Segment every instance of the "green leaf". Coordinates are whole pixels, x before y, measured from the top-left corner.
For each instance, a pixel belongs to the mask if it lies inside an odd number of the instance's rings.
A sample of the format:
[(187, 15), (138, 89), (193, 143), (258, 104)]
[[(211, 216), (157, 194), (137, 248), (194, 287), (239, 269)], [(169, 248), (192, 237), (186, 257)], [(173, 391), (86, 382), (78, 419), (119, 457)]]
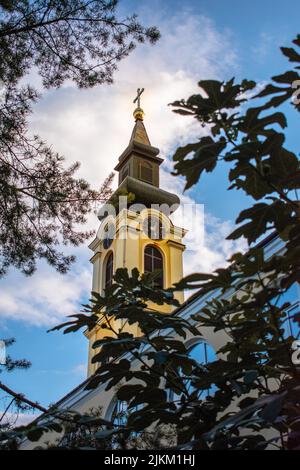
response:
[(267, 96), (271, 94), (281, 93), (285, 90), (283, 88), (279, 87), (276, 86), (272, 84), (268, 84), (261, 92), (257, 94), (254, 98), (259, 98)]
[(289, 58), (289, 61), (294, 62), (300, 62), (300, 56), (293, 48), (281, 47), (281, 50), (283, 54)]
[(160, 351), (156, 353), (155, 352), (154, 359), (155, 363), (159, 365), (165, 364), (167, 362), (169, 357), (169, 353), (165, 351)]
[(94, 434), (94, 438), (98, 440), (102, 440), (107, 439), (111, 437), (115, 434), (121, 431), (117, 429), (107, 429), (99, 431)]
[(271, 166), (270, 178), (272, 178), (272, 174), (276, 175), (276, 183), (277, 185), (280, 181), (284, 181), (289, 176), (293, 177), (299, 169), (299, 161), (297, 157), (294, 153), (289, 151), (282, 147), (278, 147), (271, 151), (271, 156), (269, 161)]
[(282, 409), (283, 404), (285, 399), (285, 394), (281, 394), (283, 395), (275, 396), (271, 402), (267, 404), (261, 413), (261, 415), (262, 419), (268, 423), (272, 423), (276, 420)]
[(258, 376), (258, 372), (255, 370), (250, 370), (246, 372), (244, 376), (244, 382), (246, 385), (250, 385), (256, 380)]
[[(212, 172), (217, 163), (219, 155), (226, 146), (226, 142), (223, 138), (216, 142), (210, 137), (203, 137), (199, 143), (186, 146), (178, 149), (173, 158), (177, 162), (175, 165), (176, 175), (184, 175), (187, 181), (184, 189), (188, 189), (195, 184), (196, 184), (204, 171), (208, 172)], [(193, 158), (187, 158), (191, 152), (193, 152)]]
[(297, 35), (297, 36), (292, 42), (299, 47), (300, 47), (300, 34)]
[(238, 126), (239, 130), (246, 134), (250, 137), (262, 135), (268, 136), (269, 132), (265, 127), (277, 124), (282, 128), (286, 128), (287, 124), (286, 118), (284, 114), (280, 112), (278, 112), (259, 118), (259, 114), (261, 113), (261, 108), (251, 108), (247, 110), (247, 111), (245, 116), (241, 122)]
[(117, 392), (117, 396), (119, 400), (124, 401), (129, 401), (138, 393), (144, 389), (144, 386), (140, 384), (133, 385), (129, 384), (126, 384), (121, 387)]
[(27, 433), (27, 437), (30, 441), (35, 442), (39, 441), (43, 434), (48, 431), (47, 428), (43, 427), (35, 427), (35, 428), (31, 430)]
[(203, 283), (213, 278), (211, 274), (198, 273), (194, 273), (192, 274), (187, 276), (183, 278), (180, 282), (176, 283), (175, 288), (180, 291), (186, 289), (196, 289), (202, 287)]
[(275, 214), (273, 206), (263, 203), (256, 204), (249, 209), (242, 211), (235, 223), (240, 223), (247, 219), (251, 219), (252, 221), (240, 227), (230, 234), (227, 238), (230, 239), (236, 239), (243, 236), (247, 239), (249, 243), (256, 241), (260, 236), (266, 232), (268, 224), (274, 221)]
[(160, 405), (165, 402), (166, 402), (167, 398), (167, 392), (164, 390), (158, 388), (154, 388), (150, 387), (148, 388), (144, 388), (144, 390), (137, 394), (135, 398), (131, 401), (131, 407), (146, 403), (154, 407)]
[(277, 76), (272, 77), (272, 78), (276, 83), (291, 84), (295, 81), (299, 79), (299, 75), (297, 72), (293, 71), (289, 71)]
[(247, 194), (251, 196), (256, 200), (258, 200), (265, 196), (265, 195), (270, 194), (274, 191), (267, 182), (265, 178), (261, 175), (259, 170), (252, 164), (242, 160), (236, 164), (236, 166), (229, 173), (229, 180), (234, 182), (228, 189), (231, 189), (235, 188), (244, 190)]

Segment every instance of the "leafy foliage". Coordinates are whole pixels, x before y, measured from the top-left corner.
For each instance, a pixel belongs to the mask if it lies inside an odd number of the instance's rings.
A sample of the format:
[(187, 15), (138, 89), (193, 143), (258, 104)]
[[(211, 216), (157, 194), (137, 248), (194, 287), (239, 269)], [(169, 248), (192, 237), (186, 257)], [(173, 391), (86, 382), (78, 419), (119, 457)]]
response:
[[(30, 362), (24, 359), (14, 359), (8, 354), (7, 353), (5, 363), (0, 365), (0, 374), (4, 372), (11, 372), (15, 370), (16, 369), (27, 369), (31, 366)], [(15, 339), (14, 338), (10, 338), (10, 339), (3, 340), (7, 348), (11, 346), (15, 343)]]
[[(0, 389), (2, 393), (0, 393), (0, 428), (1, 432), (8, 432), (15, 423), (17, 419), (20, 412), (27, 412), (33, 410), (30, 406), (17, 397), (12, 397), (7, 391), (5, 387), (2, 388), (2, 384), (0, 380)], [(28, 369), (31, 365), (31, 363), (24, 359), (14, 359), (8, 354), (6, 354), (5, 362), (0, 363), (0, 375), (4, 373), (11, 373), (12, 371)], [(15, 342), (15, 338), (3, 340), (6, 347), (7, 348), (11, 347)]]
[(0, 1), (0, 221), (1, 225), (0, 244), (0, 276), (4, 275), (11, 264), (27, 274), (33, 274), (38, 258), (44, 258), (60, 272), (66, 272), (75, 257), (71, 255), (66, 255), (58, 248), (59, 244), (76, 246), (91, 236), (91, 232), (79, 228), (86, 222), (88, 213), (92, 210), (94, 201), (106, 201), (111, 194), (110, 186), (112, 177), (107, 178), (99, 190), (93, 190), (86, 181), (75, 177), (80, 163), (75, 163), (69, 168), (65, 167), (63, 158), (37, 136), (31, 136), (28, 132), (28, 118), (39, 95), (32, 87), (20, 84), (26, 82), (29, 72), (37, 69), (45, 88), (59, 87), (67, 80), (72, 80), (80, 89), (112, 82), (118, 62), (127, 56), (137, 44), (146, 41), (153, 43), (158, 39), (159, 33), (155, 27), (145, 28), (139, 23), (135, 15), (122, 21), (116, 14), (117, 1), (91, 0), (33, 0), (17, 0), (12, 2)]
[(5, 102), (0, 107), (0, 218), (1, 222), (0, 247), (0, 277), (5, 274), (9, 266), (13, 265), (27, 274), (32, 274), (36, 267), (37, 258), (44, 258), (53, 266), (62, 273), (66, 272), (75, 256), (63, 254), (57, 246), (62, 243), (77, 246), (91, 236), (91, 232), (78, 228), (86, 222), (87, 217), (93, 206), (94, 201), (107, 199), (111, 193), (110, 187), (113, 175), (106, 179), (99, 191), (92, 190), (87, 182), (81, 179), (76, 179), (74, 175), (80, 165), (76, 163), (67, 169), (63, 167), (63, 158), (49, 148), (38, 137), (31, 139), (26, 136), (26, 122), (29, 110), (29, 104), (32, 94), (28, 91), (21, 91), (16, 94), (14, 89)]
[(29, 2), (25, 0), (18, 0), (14, 2), (1, 2), (0, 7), (0, 76), (5, 83), (14, 83), (28, 72), (33, 66), (37, 67), (46, 87), (59, 87), (67, 79), (72, 79), (79, 87), (88, 87), (104, 83), (111, 83), (118, 62), (129, 54), (137, 44), (147, 41), (154, 43), (159, 37), (159, 32), (155, 27), (145, 28), (137, 20), (136, 14), (124, 20), (116, 16), (117, 1), (95, 0), (36, 0)]
[[(296, 155), (285, 147), (286, 116), (281, 112), (271, 112), (270, 108), (278, 105), (278, 100), (267, 101), (272, 94), (278, 94), (271, 83), (255, 98), (261, 104), (253, 109), (248, 105), (253, 98), (247, 93), (256, 86), (253, 82), (245, 81), (238, 85), (231, 82), (202, 81), (200, 94), (174, 104), (177, 112), (184, 115), (192, 115), (209, 131), (206, 137), (177, 151), (175, 155), (175, 171), (186, 178), (188, 187), (196, 183), (205, 171), (211, 173), (221, 159), (229, 164), (229, 189), (243, 191), (254, 199), (253, 206), (244, 210), (237, 219), (238, 227), (229, 238), (245, 237), (249, 245), (249, 252), (233, 254), (229, 267), (210, 274), (202, 273), (192, 274), (168, 290), (154, 288), (153, 278), (156, 274), (140, 275), (135, 268), (130, 275), (124, 268), (116, 271), (113, 284), (102, 296), (95, 292), (83, 312), (54, 329), (64, 328), (65, 334), (87, 327), (90, 331), (97, 327), (102, 333), (94, 344), (95, 354), (92, 361), (99, 366), (85, 387), (90, 390), (100, 386), (106, 390), (117, 389), (117, 399), (127, 402), (128, 418), (125, 424), (100, 422), (104, 427), (93, 436), (104, 444), (108, 438), (117, 437), (121, 446), (126, 447), (133, 435), (146, 433), (161, 426), (175, 426), (177, 448), (224, 450), (237, 449), (245, 450), (262, 449), (273, 446), (283, 449), (298, 449), (300, 444), (299, 422), (300, 416), (300, 371), (292, 356), (294, 342), (298, 336), (288, 332), (287, 323), (299, 323), (299, 312), (290, 313), (291, 303), (285, 300), (287, 290), (300, 280), (300, 235), (299, 205), (295, 192), (299, 187), (299, 163)], [(220, 332), (227, 338), (221, 346), (216, 360), (202, 365), (191, 357), (185, 345), (186, 337), (199, 337), (208, 329), (215, 333)], [(189, 319), (182, 319), (179, 309), (169, 316), (158, 313), (153, 307), (165, 304), (178, 306), (173, 294), (178, 290), (200, 288), (198, 295), (204, 306)], [(270, 231), (283, 242), (284, 250), (266, 255), (263, 245), (252, 245)], [(274, 78), (275, 83), (284, 83), (297, 72), (291, 71)], [(298, 54), (284, 49), (290, 59), (298, 62)], [(285, 89), (282, 99), (281, 104), (291, 96)]]

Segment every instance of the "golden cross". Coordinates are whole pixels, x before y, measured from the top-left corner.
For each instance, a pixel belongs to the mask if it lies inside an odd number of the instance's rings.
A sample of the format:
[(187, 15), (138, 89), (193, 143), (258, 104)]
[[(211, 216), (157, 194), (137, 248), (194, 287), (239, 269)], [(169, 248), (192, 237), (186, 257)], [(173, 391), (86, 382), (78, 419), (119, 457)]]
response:
[(140, 108), (140, 98), (143, 92), (144, 92), (144, 88), (140, 89), (139, 87), (137, 90), (137, 95), (133, 102), (134, 103), (138, 102), (137, 103), (137, 107)]

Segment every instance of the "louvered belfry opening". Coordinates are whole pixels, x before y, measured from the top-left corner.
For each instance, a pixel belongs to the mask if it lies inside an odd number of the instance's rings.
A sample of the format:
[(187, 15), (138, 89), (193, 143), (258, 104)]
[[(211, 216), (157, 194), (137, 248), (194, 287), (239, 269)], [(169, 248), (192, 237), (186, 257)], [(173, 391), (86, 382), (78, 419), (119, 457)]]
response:
[(159, 149), (151, 145), (146, 129), (144, 125), (142, 116), (138, 115), (135, 124), (128, 146), (119, 158), (119, 162), (115, 168), (115, 170), (119, 172), (119, 186), (128, 178), (132, 178), (158, 188), (159, 186), (159, 167), (163, 160), (158, 156), (159, 152)]
[(141, 180), (146, 182), (150, 184), (153, 184), (153, 166), (149, 163), (145, 161), (143, 161), (140, 165), (139, 172), (139, 176)]

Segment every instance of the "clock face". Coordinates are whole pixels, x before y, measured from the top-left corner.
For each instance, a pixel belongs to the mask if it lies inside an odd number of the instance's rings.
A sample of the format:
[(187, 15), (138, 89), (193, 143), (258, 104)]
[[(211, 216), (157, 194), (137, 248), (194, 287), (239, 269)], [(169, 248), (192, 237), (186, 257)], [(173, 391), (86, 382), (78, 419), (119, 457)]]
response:
[(111, 245), (115, 237), (116, 232), (115, 227), (116, 226), (112, 223), (110, 223), (106, 225), (104, 229), (103, 244), (104, 249), (108, 249)]
[(143, 230), (144, 232), (150, 239), (155, 240), (160, 240), (165, 238), (166, 231), (164, 226), (161, 220), (157, 217), (152, 216), (144, 220), (143, 225)]

